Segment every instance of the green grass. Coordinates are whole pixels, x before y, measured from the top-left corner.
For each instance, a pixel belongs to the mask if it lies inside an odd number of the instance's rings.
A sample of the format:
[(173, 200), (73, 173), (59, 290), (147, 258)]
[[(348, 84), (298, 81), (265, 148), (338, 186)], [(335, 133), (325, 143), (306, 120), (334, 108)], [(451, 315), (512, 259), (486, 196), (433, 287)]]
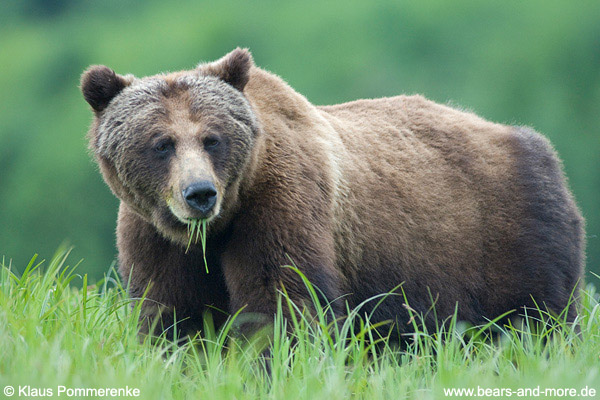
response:
[(186, 253), (187, 253), (192, 243), (197, 243), (200, 238), (203, 254), (204, 262), (206, 273), (209, 273), (207, 260), (206, 257), (206, 235), (207, 219), (190, 219), (187, 226), (189, 239), (186, 249)]
[[(534, 334), (526, 324), (519, 328), (502, 326), (500, 336), (491, 341), (482, 334), (486, 329), (469, 327), (451, 320), (436, 332), (418, 332), (404, 351), (380, 343), (377, 347), (369, 344), (377, 340), (375, 332), (367, 320), (356, 330), (348, 320), (331, 323), (326, 318), (327, 306), (319, 307), (313, 320), (301, 315), (288, 321), (281, 319), (281, 308), (292, 306), (284, 295), (270, 335), (271, 355), (270, 374), (266, 372), (260, 339), (248, 344), (229, 338), (230, 323), (219, 333), (206, 321), (203, 337), (197, 336), (179, 347), (164, 339), (140, 341), (137, 334), (137, 317), (140, 311), (140, 301), (129, 299), (113, 272), (97, 285), (88, 286), (87, 276), (77, 276), (77, 268), (67, 266), (67, 252), (59, 252), (51, 261), (42, 263), (32, 260), (22, 274), (16, 274), (10, 265), (2, 265), (0, 276), (0, 390), (9, 385), (17, 388), (24, 385), (41, 390), (49, 387), (56, 395), (58, 384), (70, 388), (138, 388), (143, 399), (333, 399), (361, 398), (369, 399), (444, 398), (443, 388), (573, 388), (578, 391), (586, 387), (600, 390), (600, 307), (598, 295), (592, 285), (588, 285), (583, 295), (579, 318), (579, 331), (554, 320), (547, 329)], [(350, 316), (356, 321), (359, 311)]]

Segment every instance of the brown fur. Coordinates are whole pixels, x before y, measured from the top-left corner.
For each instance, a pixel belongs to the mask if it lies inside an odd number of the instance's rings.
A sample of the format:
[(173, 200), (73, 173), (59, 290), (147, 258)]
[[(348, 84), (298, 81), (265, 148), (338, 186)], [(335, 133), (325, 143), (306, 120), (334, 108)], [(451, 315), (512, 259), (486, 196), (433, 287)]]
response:
[[(97, 115), (88, 136), (104, 177), (121, 202), (117, 232), (121, 275), (129, 280), (133, 296), (139, 296), (150, 283), (149, 298), (186, 321), (185, 329), (197, 329), (207, 305), (233, 313), (240, 309), (270, 318), (276, 310), (278, 291), (282, 285), (294, 301), (308, 303), (308, 294), (297, 273), (280, 267), (293, 261), (329, 300), (345, 296), (333, 304), (336, 312), (341, 315), (346, 300), (351, 307), (401, 284), (411, 308), (425, 315), (435, 302), (435, 314), (429, 313), (426, 321), (431, 324), (453, 313), (458, 303), (458, 318), (477, 323), (509, 311), (540, 304), (557, 313), (563, 310), (583, 274), (583, 220), (568, 189), (554, 150), (544, 138), (531, 130), (492, 123), (466, 112), (439, 105), (418, 96), (400, 96), (316, 108), (275, 75), (255, 67), (248, 51), (237, 49), (220, 60), (189, 71), (134, 80), (110, 74), (105, 67), (92, 67), (82, 77), (82, 90)], [(178, 193), (181, 187), (196, 179), (210, 179), (218, 189), (218, 210), (209, 222), (208, 250), (210, 274), (206, 275), (199, 246), (185, 254), (186, 229), (178, 219), (192, 217)], [(396, 320), (400, 333), (410, 329), (408, 313), (401, 296), (391, 296), (374, 311), (372, 301), (363, 312), (373, 312), (374, 321)], [(167, 133), (174, 144), (168, 163), (151, 155), (152, 136)], [(212, 153), (198, 145), (210, 134), (225, 140), (220, 154)], [(148, 306), (145, 314), (155, 315), (157, 306)], [(568, 318), (573, 320), (575, 309), (570, 308)]]

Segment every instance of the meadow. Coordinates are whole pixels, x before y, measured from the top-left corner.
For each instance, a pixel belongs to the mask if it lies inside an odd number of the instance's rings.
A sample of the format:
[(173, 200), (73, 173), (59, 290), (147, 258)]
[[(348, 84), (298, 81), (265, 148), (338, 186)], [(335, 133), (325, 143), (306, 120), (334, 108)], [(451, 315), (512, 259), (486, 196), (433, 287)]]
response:
[[(88, 285), (88, 275), (78, 275), (79, 265), (69, 266), (68, 251), (63, 249), (47, 262), (34, 259), (18, 274), (10, 263), (3, 262), (0, 273), (0, 385), (7, 399), (12, 386), (15, 398), (31, 398), (51, 395), (56, 398), (102, 398), (97, 390), (122, 390), (120, 398), (167, 399), (404, 399), (464, 398), (451, 390), (474, 390), (472, 397), (569, 398), (594, 398), (600, 391), (600, 299), (592, 281), (583, 290), (577, 327), (566, 325), (559, 316), (547, 316), (545, 329), (535, 330), (533, 322), (502, 326), (492, 321), (483, 326), (468, 326), (451, 317), (433, 333), (421, 329), (406, 339), (407, 344), (403, 349), (378, 336), (384, 329), (372, 325), (359, 309), (351, 312), (348, 319), (334, 322), (327, 319), (328, 305), (318, 305), (316, 315), (284, 321), (278, 311), (267, 334), (249, 342), (240, 340), (231, 334), (236, 315), (218, 332), (207, 317), (202, 333), (177, 344), (164, 338), (139, 340), (137, 329), (137, 319), (143, 299), (130, 299), (113, 269), (95, 285)], [(292, 306), (283, 293), (279, 308)], [(317, 303), (316, 290), (306, 281)], [(268, 362), (264, 358), (265, 347), (271, 356)], [(419, 314), (410, 323), (420, 320)]]

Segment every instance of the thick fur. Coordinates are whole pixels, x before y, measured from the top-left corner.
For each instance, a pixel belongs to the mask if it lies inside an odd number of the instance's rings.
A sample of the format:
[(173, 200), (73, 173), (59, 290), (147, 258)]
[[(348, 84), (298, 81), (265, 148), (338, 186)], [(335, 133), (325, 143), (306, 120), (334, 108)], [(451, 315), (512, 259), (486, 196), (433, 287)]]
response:
[[(303, 283), (296, 273), (281, 266), (293, 262), (335, 304), (334, 310), (341, 315), (347, 302), (351, 307), (400, 285), (405, 296), (391, 296), (374, 310), (372, 301), (362, 312), (373, 312), (373, 321), (393, 320), (400, 334), (411, 329), (406, 301), (432, 324), (452, 314), (458, 304), (458, 319), (478, 323), (514, 309), (514, 316), (537, 304), (557, 313), (566, 308), (581, 279), (584, 261), (584, 222), (569, 191), (558, 158), (547, 140), (530, 129), (490, 123), (470, 113), (434, 103), (419, 96), (402, 96), (320, 107), (311, 104), (278, 77), (255, 66), (248, 51), (237, 49), (220, 60), (189, 71), (130, 80), (94, 67), (82, 76), (82, 91), (96, 114), (88, 137), (105, 179), (121, 202), (117, 232), (120, 272), (129, 282), (133, 296), (140, 296), (150, 284), (148, 297), (161, 307), (147, 305), (145, 315), (150, 318), (158, 312), (185, 320), (183, 329), (199, 329), (203, 312), (209, 307), (233, 313), (239, 310), (271, 318), (276, 310), (278, 292), (282, 286), (296, 303), (310, 303)], [(187, 232), (181, 218), (189, 215), (177, 193), (181, 185), (199, 177), (213, 180), (218, 190), (218, 213), (210, 220), (208, 241), (209, 275), (205, 273), (199, 244), (186, 254)], [(170, 136), (174, 151), (168, 160), (158, 159), (151, 151), (154, 136)], [(214, 132), (224, 141), (219, 153), (210, 153), (198, 143)], [(576, 308), (569, 308), (568, 319), (573, 320)]]

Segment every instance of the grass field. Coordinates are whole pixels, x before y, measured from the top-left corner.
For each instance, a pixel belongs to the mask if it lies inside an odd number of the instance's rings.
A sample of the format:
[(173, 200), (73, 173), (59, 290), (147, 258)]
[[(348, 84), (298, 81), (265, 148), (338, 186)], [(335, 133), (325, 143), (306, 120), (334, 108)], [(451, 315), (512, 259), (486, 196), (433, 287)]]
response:
[[(52, 260), (45, 262), (32, 261), (23, 274), (15, 274), (9, 263), (3, 263), (0, 275), (0, 388), (8, 399), (11, 386), (15, 391), (11, 398), (55, 397), (60, 398), (117, 398), (77, 389), (128, 388), (119, 398), (133, 397), (137, 388), (141, 399), (345, 399), (350, 398), (383, 399), (415, 398), (420, 399), (461, 397), (443, 392), (453, 388), (473, 389), (475, 397), (493, 398), (501, 390), (515, 390), (494, 398), (600, 398), (600, 310), (599, 297), (592, 282), (584, 289), (578, 321), (580, 330), (569, 327), (556, 320), (545, 331), (534, 333), (526, 327), (497, 327), (502, 333), (494, 340), (486, 339), (483, 330), (448, 321), (447, 328), (432, 333), (418, 332), (403, 351), (386, 345), (370, 346), (375, 334), (367, 320), (363, 329), (353, 333), (348, 321), (327, 327), (321, 311), (314, 321), (302, 319), (290, 321), (292, 336), (282, 334), (287, 328), (279, 316), (275, 317), (271, 346), (270, 374), (266, 372), (258, 341), (250, 345), (228, 338), (228, 327), (216, 334), (208, 322), (203, 337), (195, 337), (179, 347), (165, 340), (141, 342), (137, 337), (136, 324), (140, 301), (130, 300), (113, 272), (98, 285), (88, 286), (87, 277), (77, 275), (77, 268), (67, 266), (67, 252), (61, 251)], [(565, 389), (575, 390), (572, 397)], [(289, 306), (284, 298), (282, 307)]]

